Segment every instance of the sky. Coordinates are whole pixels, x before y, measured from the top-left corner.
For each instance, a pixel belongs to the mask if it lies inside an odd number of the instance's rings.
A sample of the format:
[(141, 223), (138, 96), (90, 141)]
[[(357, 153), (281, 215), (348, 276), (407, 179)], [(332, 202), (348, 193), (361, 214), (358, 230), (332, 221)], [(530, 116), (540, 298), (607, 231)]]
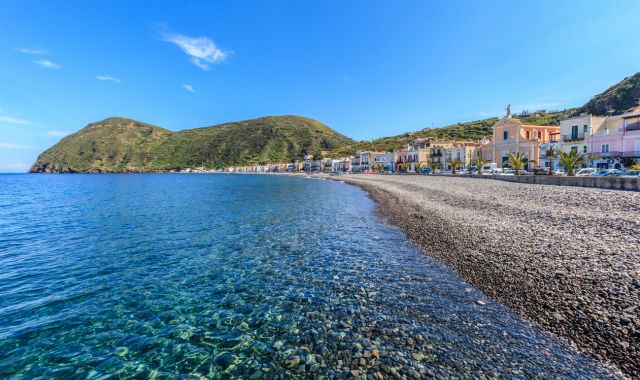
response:
[(640, 32), (636, 15), (640, 14), (640, 0), (432, 1), (323, 0), (277, 1), (158, 1), (0, 0), (0, 172), (25, 172), (41, 152), (89, 123), (115, 116), (128, 117), (175, 131), (270, 115), (301, 115), (313, 118), (354, 139), (362, 140), (501, 115), (509, 103), (513, 111), (568, 108), (581, 105), (613, 84), (640, 71)]

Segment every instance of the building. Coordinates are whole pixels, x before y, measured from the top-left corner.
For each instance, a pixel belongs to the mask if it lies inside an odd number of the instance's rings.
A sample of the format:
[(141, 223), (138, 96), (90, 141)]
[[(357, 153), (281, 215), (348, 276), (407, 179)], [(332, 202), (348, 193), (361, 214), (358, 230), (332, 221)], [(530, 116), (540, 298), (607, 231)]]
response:
[(594, 131), (600, 130), (606, 119), (605, 117), (599, 117), (588, 114), (584, 114), (565, 119), (560, 121), (560, 149), (568, 154), (572, 150), (582, 153), (589, 153), (589, 142)]
[(384, 167), (385, 172), (386, 171), (393, 171), (395, 159), (395, 154), (392, 152), (383, 152), (385, 153), (381, 153), (377, 154), (375, 159), (374, 164), (377, 168)]
[(530, 170), (536, 168), (541, 160), (541, 145), (550, 141), (551, 135), (560, 131), (560, 126), (544, 126), (523, 124), (520, 120), (511, 116), (510, 108), (508, 105), (507, 110), (507, 115), (496, 123), (493, 128), (493, 135), (490, 150), (487, 158), (496, 163), (500, 169), (505, 167), (507, 162), (507, 155), (519, 153), (525, 155), (530, 162), (525, 165), (525, 169)]
[(453, 161), (459, 161), (463, 164), (459, 169), (466, 169), (473, 165), (473, 161), (478, 157), (480, 143), (466, 142), (457, 142), (453, 141), (448, 147), (443, 148), (444, 166), (441, 166), (446, 170), (450, 170), (448, 162)]
[(623, 168), (640, 161), (640, 107), (638, 107), (618, 116), (607, 117), (599, 129), (595, 130), (590, 137), (588, 152), (591, 158), (591, 166), (599, 168)]

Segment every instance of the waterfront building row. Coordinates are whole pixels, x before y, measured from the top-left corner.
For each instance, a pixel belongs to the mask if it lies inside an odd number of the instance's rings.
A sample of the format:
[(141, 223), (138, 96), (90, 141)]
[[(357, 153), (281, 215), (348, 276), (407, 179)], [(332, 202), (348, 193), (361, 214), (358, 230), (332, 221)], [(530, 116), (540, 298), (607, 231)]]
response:
[(625, 168), (640, 162), (640, 107), (627, 111), (621, 115), (604, 117), (583, 114), (561, 120), (560, 126), (551, 126), (526, 124), (512, 116), (508, 105), (506, 115), (493, 125), (491, 139), (484, 139), (480, 141), (463, 141), (440, 139), (433, 137), (415, 139), (402, 148), (391, 152), (369, 151), (356, 151), (353, 156), (334, 158), (315, 158), (310, 155), (305, 156), (304, 160), (287, 163), (225, 168), (226, 172), (340, 172), (363, 173), (378, 171), (402, 173), (412, 173), (429, 171), (436, 168), (446, 171), (452, 170), (452, 163), (461, 171), (470, 168), (479, 157), (501, 168), (508, 166), (508, 154), (523, 154), (527, 163), (524, 168), (531, 171), (540, 168), (561, 169), (555, 158), (557, 151), (569, 152), (573, 150), (586, 154), (590, 159), (583, 167), (606, 168)]

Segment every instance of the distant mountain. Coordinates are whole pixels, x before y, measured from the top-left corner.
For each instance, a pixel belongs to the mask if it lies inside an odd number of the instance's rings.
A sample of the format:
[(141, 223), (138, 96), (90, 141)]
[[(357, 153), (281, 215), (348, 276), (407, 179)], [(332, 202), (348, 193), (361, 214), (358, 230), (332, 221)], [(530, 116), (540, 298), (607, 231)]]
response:
[(632, 76), (624, 78), (622, 81), (610, 87), (602, 93), (595, 96), (583, 106), (579, 110), (580, 113), (589, 113), (600, 116), (607, 115), (609, 110), (615, 115), (620, 114), (631, 108), (638, 106), (640, 98), (640, 72)]
[(208, 168), (277, 162), (286, 162), (302, 159), (306, 153), (319, 156), (322, 151), (328, 151), (342, 146), (355, 144), (355, 142), (315, 120), (298, 116), (274, 116), (223, 124), (210, 127), (185, 130), (174, 132), (127, 118), (111, 118), (91, 124), (77, 132), (64, 138), (57, 144), (42, 153), (32, 167), (30, 172), (119, 172), (160, 171), (203, 166)]

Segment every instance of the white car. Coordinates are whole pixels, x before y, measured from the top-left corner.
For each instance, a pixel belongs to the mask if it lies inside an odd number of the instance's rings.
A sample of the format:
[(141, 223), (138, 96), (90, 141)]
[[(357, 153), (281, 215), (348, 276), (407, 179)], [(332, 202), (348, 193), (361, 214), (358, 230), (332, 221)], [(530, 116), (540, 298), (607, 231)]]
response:
[(588, 176), (598, 171), (598, 169), (592, 168), (584, 168), (579, 170), (574, 174), (577, 176)]

